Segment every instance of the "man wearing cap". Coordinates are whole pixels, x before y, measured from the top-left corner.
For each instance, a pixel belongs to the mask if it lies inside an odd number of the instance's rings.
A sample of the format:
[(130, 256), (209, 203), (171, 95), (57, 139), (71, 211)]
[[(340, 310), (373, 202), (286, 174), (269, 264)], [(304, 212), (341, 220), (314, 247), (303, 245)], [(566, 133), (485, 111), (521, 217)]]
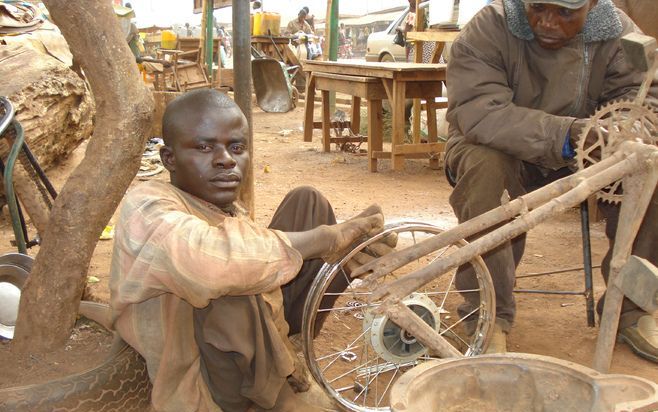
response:
[[(449, 201), (461, 223), (500, 205), (504, 190), (514, 199), (574, 171), (574, 148), (587, 119), (603, 104), (621, 99), (633, 99), (645, 74), (627, 65), (620, 44), (620, 38), (628, 33), (639, 30), (625, 14), (614, 6), (611, 0), (497, 0), (484, 8), (465, 26), (452, 46), (447, 72), (450, 136), (446, 152), (446, 172), (455, 187)], [(513, 294), (515, 271), (524, 251), (525, 236), (520, 236), (483, 255), (492, 276), (496, 292), (496, 326), (490, 352), (505, 352), (506, 339), (515, 318), (515, 302)], [(654, 317), (625, 299), (619, 326), (619, 336), (643, 357), (658, 362), (658, 328)], [(658, 264), (658, 195), (654, 195), (636, 240), (632, 253), (645, 258)], [(602, 264), (603, 275), (607, 280), (619, 209), (617, 205), (601, 204), (602, 211), (607, 218), (606, 231), (611, 246)], [(457, 279), (459, 288), (470, 289), (474, 283), (474, 275), (462, 269)], [(658, 87), (655, 81), (646, 100), (651, 106), (657, 107)], [(467, 314), (478, 302), (466, 300), (460, 310)]]

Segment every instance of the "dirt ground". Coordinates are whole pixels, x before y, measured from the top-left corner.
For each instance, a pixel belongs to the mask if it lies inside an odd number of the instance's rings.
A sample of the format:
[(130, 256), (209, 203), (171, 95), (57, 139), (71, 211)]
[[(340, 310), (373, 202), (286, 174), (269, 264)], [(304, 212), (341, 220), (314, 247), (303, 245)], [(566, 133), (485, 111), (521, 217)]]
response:
[[(269, 114), (255, 110), (253, 118), (254, 128), (256, 221), (266, 226), (280, 201), (289, 190), (300, 185), (311, 185), (323, 192), (332, 204), (339, 220), (348, 218), (373, 203), (381, 204), (388, 222), (408, 220), (428, 222), (447, 229), (457, 222), (447, 201), (451, 190), (441, 170), (431, 170), (426, 160), (407, 160), (404, 172), (393, 172), (387, 160), (380, 161), (379, 173), (367, 172), (367, 157), (337, 151), (333, 146), (331, 153), (322, 153), (319, 130), (315, 132), (313, 142), (305, 143), (302, 138), (303, 107), (286, 114)], [(508, 350), (552, 356), (587, 366), (591, 365), (598, 329), (587, 327), (585, 301), (582, 296), (517, 294), (518, 318), (508, 341)], [(579, 211), (574, 209), (540, 225), (529, 233), (526, 252), (518, 274), (582, 266)], [(107, 302), (109, 298), (108, 281), (112, 245), (110, 241), (99, 241), (88, 273), (100, 281), (88, 283), (87, 296), (94, 300)], [(658, 382), (658, 368), (654, 364), (636, 357), (625, 344), (617, 344), (611, 372), (637, 375)], [(527, 289), (584, 290), (582, 271), (546, 277), (519, 279), (517, 287)], [(607, 242), (603, 232), (603, 222), (592, 223), (591, 236), (594, 265), (599, 264), (606, 250)], [(56, 169), (47, 172), (59, 188), (68, 174), (84, 154), (84, 145)], [(5, 216), (0, 225), (0, 252), (10, 252), (11, 226)], [(595, 269), (594, 289), (597, 299), (605, 289), (599, 270)], [(151, 178), (168, 180), (167, 171)], [(136, 178), (132, 185), (140, 183)]]

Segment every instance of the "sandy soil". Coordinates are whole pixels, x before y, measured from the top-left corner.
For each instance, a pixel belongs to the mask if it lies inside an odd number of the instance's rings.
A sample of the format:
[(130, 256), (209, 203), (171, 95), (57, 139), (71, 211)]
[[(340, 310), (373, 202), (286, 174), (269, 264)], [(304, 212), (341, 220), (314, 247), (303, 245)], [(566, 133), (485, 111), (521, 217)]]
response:
[[(412, 220), (429, 222), (446, 229), (454, 226), (457, 221), (447, 201), (451, 190), (441, 170), (431, 170), (425, 160), (407, 160), (405, 172), (393, 172), (388, 161), (381, 161), (379, 173), (368, 173), (366, 157), (337, 151), (333, 147), (331, 153), (322, 153), (319, 131), (315, 131), (314, 142), (302, 142), (302, 107), (287, 114), (271, 114), (255, 111), (253, 119), (254, 123), (256, 215), (257, 222), (266, 225), (280, 201), (288, 190), (300, 185), (312, 185), (324, 193), (333, 205), (338, 219), (347, 219), (373, 202), (382, 205), (388, 221)], [(517, 294), (518, 317), (514, 328), (508, 339), (509, 350), (552, 356), (585, 365), (591, 365), (598, 329), (587, 326), (584, 298), (580, 296)], [(575, 209), (539, 225), (529, 233), (526, 253), (518, 274), (582, 266), (579, 212)], [(90, 299), (108, 302), (109, 294), (107, 287), (112, 241), (100, 241), (97, 247), (88, 273), (100, 282), (89, 283), (87, 292)], [(637, 375), (658, 382), (658, 368), (654, 364), (636, 357), (625, 344), (617, 344), (611, 372)], [(517, 287), (528, 289), (584, 290), (582, 272), (564, 274), (519, 280)], [(591, 235), (594, 264), (599, 264), (607, 246), (602, 222), (592, 224)], [(74, 155), (56, 169), (48, 172), (58, 188), (66, 176), (84, 154), (83, 146)], [(5, 217), (0, 226), (0, 252), (12, 251), (9, 242), (11, 229)], [(597, 299), (605, 289), (599, 270), (595, 269), (595, 294)], [(153, 179), (168, 179), (166, 171)]]

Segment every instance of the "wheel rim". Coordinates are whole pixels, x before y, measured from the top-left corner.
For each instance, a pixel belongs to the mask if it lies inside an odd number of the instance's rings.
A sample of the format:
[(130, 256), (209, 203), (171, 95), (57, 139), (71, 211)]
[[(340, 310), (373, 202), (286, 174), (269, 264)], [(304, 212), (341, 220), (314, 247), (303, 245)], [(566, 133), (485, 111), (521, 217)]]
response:
[[(302, 334), (304, 352), (311, 374), (330, 396), (347, 409), (355, 411), (389, 410), (388, 395), (393, 383), (406, 370), (424, 361), (435, 359), (424, 346), (385, 315), (375, 314), (372, 309), (378, 306), (378, 302), (367, 303), (370, 292), (359, 287), (360, 280), (352, 281), (343, 292), (336, 291), (332, 284), (338, 277), (347, 282), (350, 262), (357, 252), (365, 251), (368, 246), (392, 232), (398, 233), (397, 251), (441, 232), (436, 226), (419, 223), (402, 223), (390, 226), (382, 233), (357, 245), (337, 263), (324, 265), (311, 287), (305, 306)], [(492, 332), (495, 316), (495, 299), (490, 275), (481, 258), (477, 257), (470, 263), (475, 270), (478, 288), (460, 292), (478, 294), (480, 303), (477, 311), (469, 314), (469, 324), (475, 333), (468, 335), (463, 327), (467, 318), (456, 310), (463, 300), (455, 284), (455, 272), (444, 274), (401, 301), (466, 356), (476, 355), (482, 353)], [(378, 284), (388, 283), (455, 250), (467, 243), (463, 242), (435, 252), (405, 266), (384, 277)]]

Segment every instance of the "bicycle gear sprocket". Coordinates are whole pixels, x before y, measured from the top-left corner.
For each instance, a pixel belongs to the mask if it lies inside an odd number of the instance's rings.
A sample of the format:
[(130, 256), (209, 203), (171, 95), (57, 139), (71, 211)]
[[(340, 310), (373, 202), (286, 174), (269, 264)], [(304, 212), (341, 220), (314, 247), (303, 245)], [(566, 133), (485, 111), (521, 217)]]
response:
[[(576, 149), (577, 169), (582, 170), (612, 155), (623, 141), (633, 140), (655, 145), (658, 141), (658, 115), (648, 107), (627, 101), (623, 101), (605, 105), (591, 117), (580, 134)], [(597, 198), (612, 203), (619, 203), (622, 199), (621, 181), (617, 181), (605, 187), (597, 192)], [(595, 132), (598, 137), (595, 142), (588, 142), (586, 138), (591, 131)]]

